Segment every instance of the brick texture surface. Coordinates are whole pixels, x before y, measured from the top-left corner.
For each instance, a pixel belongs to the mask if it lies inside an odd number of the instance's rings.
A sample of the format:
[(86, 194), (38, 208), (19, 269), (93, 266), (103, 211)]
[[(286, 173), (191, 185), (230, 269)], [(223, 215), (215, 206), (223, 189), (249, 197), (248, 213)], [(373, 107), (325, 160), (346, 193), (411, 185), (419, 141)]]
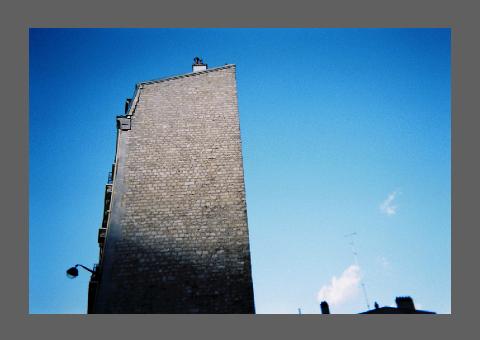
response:
[(254, 313), (254, 308), (242, 158), (234, 64), (186, 76), (140, 85), (135, 105), (131, 110), (131, 130), (118, 132), (116, 163), (110, 219), (103, 256), (100, 263), (101, 277), (94, 308), (96, 313)]

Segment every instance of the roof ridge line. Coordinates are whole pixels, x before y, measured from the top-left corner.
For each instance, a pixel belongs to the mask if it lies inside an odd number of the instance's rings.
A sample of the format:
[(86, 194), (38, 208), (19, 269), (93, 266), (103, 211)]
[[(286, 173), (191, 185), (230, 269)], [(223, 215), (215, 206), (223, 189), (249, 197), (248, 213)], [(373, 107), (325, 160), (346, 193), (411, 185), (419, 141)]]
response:
[(140, 82), (136, 84), (138, 88), (139, 87), (143, 85), (147, 85), (172, 80), (188, 77), (215, 71), (228, 68), (235, 67), (237, 66), (234, 64), (227, 64), (225, 65), (201, 71), (192, 72), (178, 75), (174, 76), (170, 76), (153, 80)]

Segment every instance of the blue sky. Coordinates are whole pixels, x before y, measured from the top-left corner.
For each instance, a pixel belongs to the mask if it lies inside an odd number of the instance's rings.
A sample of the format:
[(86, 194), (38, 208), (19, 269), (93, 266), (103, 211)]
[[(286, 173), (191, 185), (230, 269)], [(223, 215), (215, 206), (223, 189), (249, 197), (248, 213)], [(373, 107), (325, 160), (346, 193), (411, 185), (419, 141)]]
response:
[[(263, 313), (319, 313), (319, 300), (327, 297), (332, 313), (355, 313), (367, 310), (360, 284), (364, 282), (370, 304), (392, 305), (396, 296), (411, 295), (417, 307), (442, 313), (451, 313), (451, 206), (450, 29), (30, 29), (30, 198), (29, 283), (30, 313), (86, 313), (88, 275), (86, 271), (75, 280), (66, 279), (65, 270), (76, 262), (91, 266), (98, 260), (97, 232), (103, 212), (103, 191), (115, 152), (115, 116), (123, 113), (125, 99), (132, 96), (136, 82), (190, 72), (193, 57), (199, 55), (211, 67), (232, 63), (237, 64), (237, 80), (256, 311)], [(352, 239), (358, 253), (357, 267), (349, 243)]]

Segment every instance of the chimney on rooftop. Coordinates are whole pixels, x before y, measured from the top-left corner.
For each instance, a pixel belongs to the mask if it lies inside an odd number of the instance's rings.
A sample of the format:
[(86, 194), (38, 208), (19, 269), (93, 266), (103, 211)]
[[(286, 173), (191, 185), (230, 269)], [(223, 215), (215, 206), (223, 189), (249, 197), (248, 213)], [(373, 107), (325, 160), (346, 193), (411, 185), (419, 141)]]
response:
[(397, 308), (402, 309), (408, 310), (415, 311), (415, 308), (414, 303), (412, 298), (408, 296), (404, 297), (397, 297), (395, 301), (397, 306)]
[(203, 63), (203, 60), (198, 57), (196, 57), (194, 58), (194, 62), (192, 65), (192, 72), (197, 72), (206, 70), (208, 67), (208, 65)]
[(322, 301), (320, 305), (322, 315), (323, 314), (330, 314), (329, 307), (328, 303), (326, 301)]

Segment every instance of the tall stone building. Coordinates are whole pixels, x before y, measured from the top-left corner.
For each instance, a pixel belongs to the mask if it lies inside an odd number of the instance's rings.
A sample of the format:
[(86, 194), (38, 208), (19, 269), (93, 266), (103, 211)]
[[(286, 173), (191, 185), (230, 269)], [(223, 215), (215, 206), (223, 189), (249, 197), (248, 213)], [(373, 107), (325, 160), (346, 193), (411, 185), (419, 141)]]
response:
[(100, 259), (89, 285), (89, 313), (254, 313), (254, 306), (238, 110), (235, 65), (227, 65), (210, 69), (197, 57), (191, 73), (136, 84), (135, 97), (127, 101), (125, 115), (117, 117), (117, 142), (115, 159), (106, 189), (104, 218), (99, 233)]

